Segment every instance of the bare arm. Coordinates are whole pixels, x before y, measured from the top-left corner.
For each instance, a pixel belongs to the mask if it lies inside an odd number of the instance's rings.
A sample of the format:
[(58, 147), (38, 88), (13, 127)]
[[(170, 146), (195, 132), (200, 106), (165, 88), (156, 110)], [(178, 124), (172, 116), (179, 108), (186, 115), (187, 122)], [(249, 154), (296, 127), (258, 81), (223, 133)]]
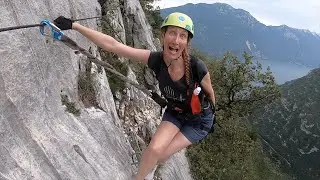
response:
[(79, 32), (87, 38), (91, 40), (92, 42), (106, 51), (115, 53), (119, 56), (128, 58), (142, 63), (147, 64), (150, 53), (150, 50), (141, 49), (133, 48), (119, 42), (112, 37), (102, 33), (86, 27), (81, 25), (77, 23), (73, 23), (71, 28)]
[(201, 82), (201, 86), (202, 86), (204, 91), (208, 98), (212, 101), (212, 102), (214, 106), (216, 102), (213, 88), (212, 88), (210, 76), (209, 71), (203, 78)]

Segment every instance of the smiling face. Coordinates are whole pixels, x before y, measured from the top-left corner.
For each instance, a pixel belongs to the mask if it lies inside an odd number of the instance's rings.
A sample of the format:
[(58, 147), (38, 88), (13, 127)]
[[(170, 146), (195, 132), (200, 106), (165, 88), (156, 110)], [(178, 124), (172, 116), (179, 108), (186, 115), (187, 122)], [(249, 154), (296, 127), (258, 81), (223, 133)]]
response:
[(188, 35), (188, 31), (185, 30), (185, 29), (173, 26), (168, 26), (164, 33), (162, 34), (163, 38), (163, 48), (164, 58), (168, 60), (174, 60), (179, 58), (182, 54), (183, 50), (187, 48), (189, 40)]

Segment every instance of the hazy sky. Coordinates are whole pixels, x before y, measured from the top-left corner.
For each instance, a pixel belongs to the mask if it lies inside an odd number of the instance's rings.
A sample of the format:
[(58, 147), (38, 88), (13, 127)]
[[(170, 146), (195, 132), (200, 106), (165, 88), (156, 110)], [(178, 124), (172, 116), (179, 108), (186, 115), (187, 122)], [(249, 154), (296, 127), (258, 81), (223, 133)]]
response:
[(216, 2), (227, 3), (235, 8), (239, 8), (243, 9), (247, 11), (254, 17), (259, 21), (266, 25), (280, 25), (285, 24), (291, 27), (301, 29), (307, 29), (313, 32), (320, 33), (320, 0), (160, 0), (157, 4), (161, 8), (172, 7), (182, 5), (188, 3), (206, 3), (211, 4)]

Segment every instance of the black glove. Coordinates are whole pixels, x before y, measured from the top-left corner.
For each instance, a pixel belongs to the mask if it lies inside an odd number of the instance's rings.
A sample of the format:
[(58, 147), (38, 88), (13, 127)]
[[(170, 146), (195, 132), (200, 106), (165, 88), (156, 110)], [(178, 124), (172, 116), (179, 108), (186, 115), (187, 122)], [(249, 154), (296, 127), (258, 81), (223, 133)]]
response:
[(209, 101), (212, 111), (213, 114), (215, 114), (215, 110), (216, 112), (215, 105), (211, 102), (213, 101)]
[(155, 92), (151, 92), (152, 96), (150, 97), (158, 104), (163, 108), (166, 106), (167, 106), (168, 102), (158, 94)]
[(58, 18), (54, 20), (54, 24), (59, 28), (62, 30), (65, 30), (72, 29), (72, 25), (73, 21), (70, 19), (66, 18), (63, 16), (59, 16)]

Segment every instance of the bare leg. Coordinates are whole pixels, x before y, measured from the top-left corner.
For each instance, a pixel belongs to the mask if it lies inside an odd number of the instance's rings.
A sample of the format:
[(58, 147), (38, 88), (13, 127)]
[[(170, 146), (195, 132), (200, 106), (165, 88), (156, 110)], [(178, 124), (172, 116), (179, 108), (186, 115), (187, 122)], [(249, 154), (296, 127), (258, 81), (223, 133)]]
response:
[(140, 163), (138, 172), (136, 176), (136, 180), (143, 180), (147, 174), (151, 171), (158, 161), (161, 155), (165, 150), (176, 135), (179, 131), (179, 128), (174, 125), (173, 123), (166, 121), (162, 121), (160, 124), (149, 145), (146, 149), (142, 156)]
[(172, 155), (186, 147), (192, 144), (181, 132), (178, 132), (174, 138), (169, 145), (161, 155), (159, 159), (159, 163), (163, 163)]

